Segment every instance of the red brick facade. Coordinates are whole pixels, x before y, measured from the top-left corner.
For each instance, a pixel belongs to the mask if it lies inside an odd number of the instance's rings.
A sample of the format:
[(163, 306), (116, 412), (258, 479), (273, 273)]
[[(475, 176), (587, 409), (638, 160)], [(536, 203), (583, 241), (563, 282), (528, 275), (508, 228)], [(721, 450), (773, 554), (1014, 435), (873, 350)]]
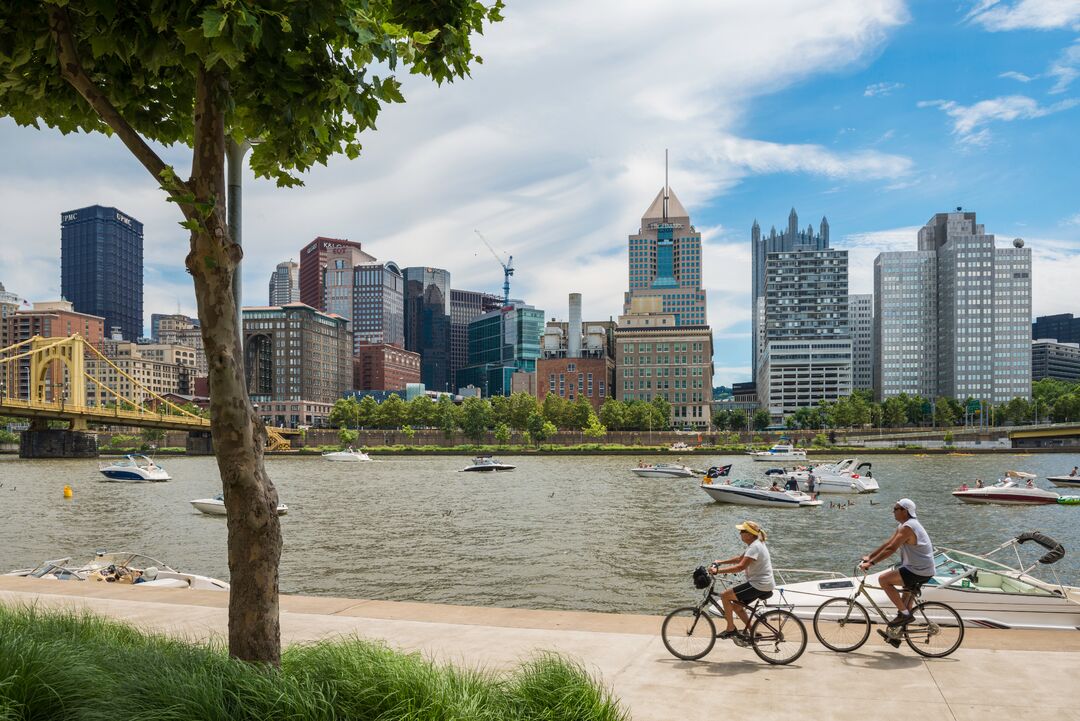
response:
[(538, 400), (542, 402), (548, 393), (554, 393), (569, 401), (582, 397), (586, 398), (597, 412), (607, 398), (614, 397), (615, 363), (611, 358), (542, 358), (537, 360), (536, 379)]
[(420, 354), (389, 344), (360, 344), (358, 353), (353, 357), (353, 384), (355, 390), (404, 390), (408, 383), (421, 383)]

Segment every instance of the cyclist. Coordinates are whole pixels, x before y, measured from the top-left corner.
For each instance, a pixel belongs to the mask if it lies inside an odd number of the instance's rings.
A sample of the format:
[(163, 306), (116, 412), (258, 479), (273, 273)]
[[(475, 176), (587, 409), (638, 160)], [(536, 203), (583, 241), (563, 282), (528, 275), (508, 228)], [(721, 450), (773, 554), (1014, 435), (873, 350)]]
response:
[(894, 503), (893, 512), (899, 527), (887, 541), (872, 552), (863, 557), (859, 567), (865, 571), (876, 563), (889, 557), (899, 549), (901, 560), (899, 568), (886, 571), (879, 575), (878, 582), (898, 611), (898, 615), (887, 625), (891, 628), (899, 628), (910, 622), (913, 618), (908, 606), (914, 594), (904, 599), (901, 591), (915, 592), (932, 577), (935, 571), (933, 548), (928, 535), (916, 516), (916, 504), (909, 499), (903, 498)]
[(752, 521), (745, 521), (735, 526), (740, 533), (740, 538), (747, 546), (742, 555), (713, 562), (708, 569), (711, 574), (732, 574), (745, 571), (747, 581), (727, 589), (720, 595), (725, 615), (726, 629), (717, 636), (722, 639), (731, 638), (739, 634), (735, 626), (733, 613), (737, 613), (748, 629), (750, 620), (745, 607), (757, 599), (769, 598), (775, 587), (770, 555), (765, 543), (767, 535), (760, 525)]

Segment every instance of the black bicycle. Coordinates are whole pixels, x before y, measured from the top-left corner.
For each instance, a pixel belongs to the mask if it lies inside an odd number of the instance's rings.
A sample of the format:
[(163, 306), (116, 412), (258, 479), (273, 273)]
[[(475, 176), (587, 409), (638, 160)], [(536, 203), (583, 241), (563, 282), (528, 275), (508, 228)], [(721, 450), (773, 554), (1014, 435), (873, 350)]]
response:
[[(716, 627), (710, 612), (723, 613), (719, 594), (714, 590), (718, 579), (714, 576), (710, 576), (704, 567), (699, 567), (694, 574), (695, 587), (704, 591), (702, 599), (697, 605), (680, 608), (668, 614), (662, 625), (661, 634), (665, 646), (672, 655), (683, 660), (698, 660), (706, 656), (714, 647), (717, 637)], [(792, 663), (802, 655), (807, 645), (807, 634), (804, 624), (792, 613), (784, 608), (763, 604), (772, 594), (765, 598), (757, 600), (748, 605), (739, 603), (749, 611), (750, 623), (745, 634), (733, 637), (734, 643), (743, 647), (750, 646), (761, 659), (770, 664), (783, 665)], [(779, 591), (783, 601), (783, 590)]]

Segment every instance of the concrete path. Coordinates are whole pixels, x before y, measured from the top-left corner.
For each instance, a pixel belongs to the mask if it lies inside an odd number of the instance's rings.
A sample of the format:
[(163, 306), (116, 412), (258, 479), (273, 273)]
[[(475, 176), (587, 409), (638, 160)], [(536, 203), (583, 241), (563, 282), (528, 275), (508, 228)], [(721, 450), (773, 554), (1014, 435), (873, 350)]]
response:
[[(766, 665), (750, 650), (721, 641), (703, 662), (681, 662), (669, 655), (659, 639), (659, 617), (448, 606), (318, 597), (286, 596), (282, 598), (282, 631), (285, 644), (349, 635), (382, 640), (399, 650), (417, 650), (435, 660), (492, 669), (510, 668), (537, 651), (552, 650), (580, 660), (622, 700), (636, 720), (743, 718), (763, 721), (789, 718), (917, 721), (1055, 718), (1080, 721), (1080, 684), (1076, 683), (1075, 669), (1080, 668), (1080, 633), (969, 630), (963, 648), (946, 660), (924, 660), (903, 646), (898, 652), (874, 639), (857, 653), (841, 655), (830, 652), (812, 641), (799, 661), (783, 668)], [(145, 629), (191, 639), (204, 639), (226, 633), (226, 594), (0, 577), (0, 604), (89, 610)]]

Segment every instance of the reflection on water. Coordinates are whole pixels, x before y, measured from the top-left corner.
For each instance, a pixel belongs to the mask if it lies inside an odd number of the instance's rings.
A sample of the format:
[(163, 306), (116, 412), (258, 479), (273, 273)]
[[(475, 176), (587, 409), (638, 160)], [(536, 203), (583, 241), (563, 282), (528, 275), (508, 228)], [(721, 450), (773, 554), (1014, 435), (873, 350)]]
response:
[[(290, 513), (281, 519), (284, 539), (281, 573), (282, 592), (463, 604), (657, 613), (691, 598), (690, 572), (700, 562), (735, 555), (742, 547), (732, 526), (747, 517), (766, 526), (775, 566), (845, 571), (892, 532), (891, 502), (905, 495), (917, 501), (920, 518), (937, 545), (984, 551), (1025, 530), (1041, 529), (1071, 549), (1080, 547), (1080, 506), (1015, 507), (963, 505), (948, 495), (963, 480), (996, 478), (1007, 469), (1028, 470), (1042, 477), (1065, 472), (1080, 461), (1078, 455), (1038, 454), (958, 457), (871, 456), (882, 491), (867, 497), (827, 496), (821, 508), (781, 509), (739, 507), (713, 503), (693, 479), (640, 479), (628, 471), (638, 458), (619, 457), (507, 458), (518, 470), (499, 474), (460, 474), (467, 457), (402, 457), (355, 464), (328, 463), (318, 458), (270, 458), (266, 464)], [(33, 565), (48, 558), (87, 555), (95, 549), (140, 551), (182, 569), (227, 579), (225, 520), (195, 512), (187, 501), (221, 491), (213, 458), (162, 458), (174, 480), (163, 484), (104, 483), (93, 460), (25, 461), (5, 455), (0, 461), (0, 570)], [(734, 462), (734, 478), (761, 477), (766, 467), (740, 456), (687, 458), (694, 467)], [(1056, 567), (1066, 582), (1080, 582), (1080, 554), (1068, 555)], [(829, 502), (856, 498), (852, 506), (829, 508)], [(75, 489), (72, 501), (61, 497), (65, 483)]]

